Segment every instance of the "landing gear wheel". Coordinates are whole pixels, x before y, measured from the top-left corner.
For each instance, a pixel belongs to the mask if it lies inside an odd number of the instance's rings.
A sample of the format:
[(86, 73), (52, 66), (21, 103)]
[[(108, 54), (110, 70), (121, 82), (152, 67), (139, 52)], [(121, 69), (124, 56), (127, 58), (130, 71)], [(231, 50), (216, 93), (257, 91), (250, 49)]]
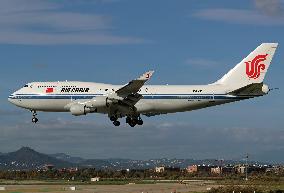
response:
[(129, 125), (132, 127), (135, 127), (136, 123), (132, 121), (130, 123), (129, 121)]
[(110, 119), (112, 121), (117, 121), (117, 117), (115, 116), (111, 116)]
[(126, 117), (126, 123), (130, 123), (131, 122), (131, 118), (130, 117)]
[(138, 125), (143, 125), (143, 120), (141, 119), (140, 118), (137, 122)]
[(37, 123), (38, 122), (38, 118), (34, 117), (33, 116), (32, 121), (33, 123)]
[(137, 119), (129, 119), (131, 120), (127, 123), (132, 127), (134, 127), (137, 123)]
[(119, 126), (120, 124), (120, 122), (119, 121), (115, 121), (112, 123), (116, 126)]
[(32, 121), (33, 123), (37, 123), (38, 122), (38, 118), (36, 118), (37, 113), (36, 112), (35, 110), (31, 110), (32, 114)]

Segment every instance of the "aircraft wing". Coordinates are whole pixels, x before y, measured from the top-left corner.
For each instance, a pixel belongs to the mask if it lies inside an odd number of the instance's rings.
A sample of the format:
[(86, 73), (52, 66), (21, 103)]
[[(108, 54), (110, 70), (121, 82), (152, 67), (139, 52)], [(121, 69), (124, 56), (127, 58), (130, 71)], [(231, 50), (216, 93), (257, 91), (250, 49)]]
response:
[(126, 97), (132, 94), (138, 93), (141, 87), (150, 79), (154, 72), (155, 71), (148, 71), (138, 78), (129, 82), (129, 83), (125, 85), (121, 88), (119, 89), (115, 92), (118, 96), (125, 97)]
[(79, 104), (77, 103), (84, 104), (86, 107), (91, 108), (95, 108), (99, 105), (104, 105), (109, 102), (111, 102), (107, 105), (110, 105), (112, 110), (115, 111), (118, 106), (124, 106), (133, 107), (139, 100), (143, 98), (143, 96), (142, 95), (138, 93), (142, 86), (150, 79), (153, 74), (154, 71), (148, 71), (138, 78), (129, 82), (129, 83), (123, 86), (114, 92), (106, 94), (107, 95), (102, 96), (98, 96), (92, 99), (87, 101), (85, 100), (77, 100), (69, 104), (71, 105), (68, 106), (72, 106), (74, 104)]
[(108, 96), (111, 101), (112, 99), (117, 100), (117, 99), (124, 103), (125, 103), (131, 106), (137, 103), (143, 96), (139, 94), (138, 93), (142, 86), (150, 79), (154, 72), (155, 71), (149, 71), (145, 73), (138, 78), (129, 82), (129, 83), (125, 85), (119, 89), (115, 91), (116, 92), (109, 95)]

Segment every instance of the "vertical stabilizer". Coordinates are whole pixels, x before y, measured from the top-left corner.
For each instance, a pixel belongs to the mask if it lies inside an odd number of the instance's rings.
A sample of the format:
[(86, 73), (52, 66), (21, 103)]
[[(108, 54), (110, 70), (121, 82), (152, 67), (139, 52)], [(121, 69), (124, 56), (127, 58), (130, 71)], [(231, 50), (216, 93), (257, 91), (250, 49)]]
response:
[(262, 83), (264, 79), (266, 73), (269, 67), (274, 54), (276, 49), (278, 45), (278, 43), (263, 43), (259, 46), (245, 58), (226, 74), (219, 80), (213, 84), (219, 84), (228, 85), (230, 88), (235, 89), (239, 88), (255, 83)]

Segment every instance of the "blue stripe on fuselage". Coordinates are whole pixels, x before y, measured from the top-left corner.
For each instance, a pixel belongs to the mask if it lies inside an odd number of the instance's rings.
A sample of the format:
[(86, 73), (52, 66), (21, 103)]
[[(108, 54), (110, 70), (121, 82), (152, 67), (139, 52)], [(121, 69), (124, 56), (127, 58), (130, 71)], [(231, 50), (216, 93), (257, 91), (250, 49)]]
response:
[[(209, 94), (145, 94), (144, 96), (143, 94), (143, 99), (187, 99), (208, 100), (221, 99), (226, 100), (224, 99), (237, 100), (250, 98), (253, 96), (249, 96), (241, 97), (228, 95), (220, 94), (213, 94), (215, 95)], [(98, 96), (102, 96), (104, 94), (50, 94), (46, 95), (34, 94), (17, 94), (13, 95), (10, 95), (9, 98), (14, 99), (72, 99), (76, 100), (77, 99), (91, 99)]]

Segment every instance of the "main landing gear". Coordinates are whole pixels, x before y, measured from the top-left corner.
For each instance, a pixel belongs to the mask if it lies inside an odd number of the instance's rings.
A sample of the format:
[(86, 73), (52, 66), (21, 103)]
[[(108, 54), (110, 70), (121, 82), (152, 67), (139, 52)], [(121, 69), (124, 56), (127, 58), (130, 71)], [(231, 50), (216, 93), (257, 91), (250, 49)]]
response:
[(120, 122), (116, 119), (119, 119), (115, 116), (111, 116), (110, 119), (113, 123), (115, 126), (120, 126)]
[(136, 126), (137, 125), (143, 125), (143, 121), (140, 116), (136, 117), (132, 117), (134, 118), (128, 117), (126, 117), (126, 123), (127, 123), (132, 127)]
[(35, 110), (31, 110), (32, 114), (32, 121), (33, 123), (37, 123), (38, 122), (38, 118), (36, 118), (37, 113), (36, 112)]
[[(135, 117), (131, 117), (127, 116), (126, 119), (126, 123), (127, 123), (132, 127), (136, 126), (137, 125), (143, 125), (143, 121), (140, 116)], [(113, 123), (116, 126), (120, 126), (120, 122), (118, 121), (118, 117), (116, 116), (111, 116), (110, 119)]]

